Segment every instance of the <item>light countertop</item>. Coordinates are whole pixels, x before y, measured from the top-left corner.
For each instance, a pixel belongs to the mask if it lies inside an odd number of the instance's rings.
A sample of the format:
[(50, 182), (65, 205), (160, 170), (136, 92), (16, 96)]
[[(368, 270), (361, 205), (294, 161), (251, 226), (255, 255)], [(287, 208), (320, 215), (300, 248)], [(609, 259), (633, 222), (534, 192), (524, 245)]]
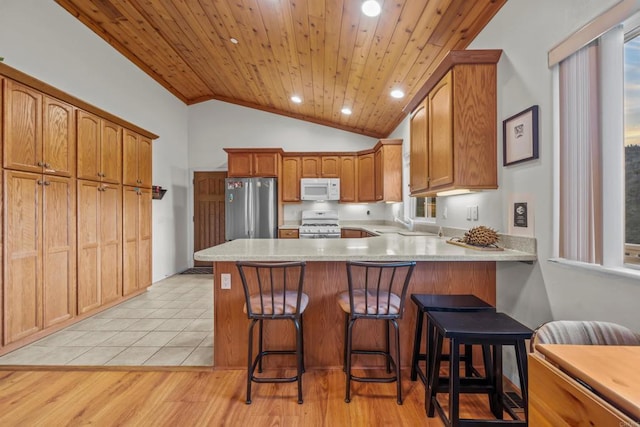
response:
[[(403, 260), (432, 261), (536, 261), (536, 254), (508, 249), (501, 251), (483, 251), (464, 248), (446, 243), (447, 238), (440, 238), (436, 236), (414, 235), (402, 235), (395, 232), (387, 232), (374, 237), (364, 238), (318, 239), (239, 239), (196, 252), (194, 256), (197, 261), (299, 261), (344, 261), (348, 260), (373, 261), (398, 261)], [(391, 226), (373, 226), (372, 230), (387, 228), (391, 231)]]

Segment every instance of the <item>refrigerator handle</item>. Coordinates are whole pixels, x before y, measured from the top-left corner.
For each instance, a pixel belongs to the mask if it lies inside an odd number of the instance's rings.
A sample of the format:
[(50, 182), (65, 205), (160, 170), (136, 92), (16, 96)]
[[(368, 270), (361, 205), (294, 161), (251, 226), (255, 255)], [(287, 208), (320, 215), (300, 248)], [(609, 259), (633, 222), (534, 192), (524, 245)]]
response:
[(253, 228), (254, 214), (255, 216), (254, 209), (254, 183), (251, 179), (247, 179), (247, 187), (248, 205), (247, 207), (248, 213), (245, 217), (245, 228), (247, 231), (249, 238), (253, 238), (254, 231)]

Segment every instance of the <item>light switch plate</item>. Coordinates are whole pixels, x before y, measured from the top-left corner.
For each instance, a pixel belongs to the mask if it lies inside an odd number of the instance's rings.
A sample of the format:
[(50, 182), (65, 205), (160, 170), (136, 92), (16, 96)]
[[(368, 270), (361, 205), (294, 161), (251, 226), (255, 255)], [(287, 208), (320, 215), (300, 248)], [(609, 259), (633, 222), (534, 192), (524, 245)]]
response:
[(221, 273), (221, 289), (231, 289), (231, 275), (227, 273), (223, 273), (222, 275)]

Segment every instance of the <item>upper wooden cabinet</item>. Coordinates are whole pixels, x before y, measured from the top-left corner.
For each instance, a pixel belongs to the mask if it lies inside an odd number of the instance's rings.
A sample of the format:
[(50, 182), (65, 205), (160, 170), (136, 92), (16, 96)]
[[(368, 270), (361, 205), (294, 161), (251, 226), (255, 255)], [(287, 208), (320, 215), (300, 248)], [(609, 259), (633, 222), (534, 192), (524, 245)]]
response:
[(152, 184), (152, 172), (151, 168), (152, 162), (152, 153), (151, 140), (127, 129), (124, 129), (123, 136), (123, 184), (127, 185), (144, 187), (145, 188), (151, 188)]
[(452, 51), (445, 59), (419, 93), (424, 99), (417, 103), (413, 101), (409, 104), (413, 109), (411, 118), (410, 187), (411, 194), (415, 196), (431, 196), (442, 191), (462, 189), (497, 189), (497, 125), (496, 64), (501, 54), (499, 50), (484, 51)]
[(321, 156), (317, 155), (312, 156), (301, 156), (301, 178), (321, 178)]
[(357, 170), (358, 184), (357, 189), (359, 202), (387, 201), (389, 202), (402, 201), (402, 140), (398, 139), (392, 139), (388, 140), (380, 140), (376, 145), (373, 150), (366, 152), (359, 153), (357, 157)]
[(122, 130), (120, 126), (103, 119), (95, 115), (82, 110), (77, 110), (77, 178), (113, 183), (120, 183), (122, 171)]
[(410, 120), (410, 194), (420, 194), (426, 192), (429, 186), (427, 164), (428, 166), (427, 139), (428, 119), (427, 115), (428, 107), (427, 109), (428, 98), (420, 104), (412, 114)]
[(375, 201), (398, 202), (402, 201), (402, 140), (382, 140), (376, 145), (374, 154), (375, 172)]
[(374, 152), (357, 155), (358, 183), (358, 202), (372, 202), (376, 200), (375, 187), (375, 156)]
[(293, 156), (283, 155), (282, 160), (282, 173), (280, 181), (280, 184), (282, 192), (282, 202), (300, 202), (301, 157), (297, 156)]
[(340, 202), (357, 202), (357, 157), (356, 155), (339, 156), (340, 164)]
[(242, 149), (224, 148), (228, 155), (228, 177), (278, 177), (279, 161), (282, 150), (278, 149), (265, 149), (261, 148), (251, 149)]
[(341, 178), (341, 163), (340, 156), (334, 155), (336, 156), (321, 156), (321, 177), (326, 178)]
[(3, 149), (4, 168), (39, 173), (45, 173), (69, 177), (75, 174), (75, 126), (74, 107), (62, 101), (45, 95), (35, 90), (9, 79), (4, 79), (4, 85), (3, 122), (4, 142)]

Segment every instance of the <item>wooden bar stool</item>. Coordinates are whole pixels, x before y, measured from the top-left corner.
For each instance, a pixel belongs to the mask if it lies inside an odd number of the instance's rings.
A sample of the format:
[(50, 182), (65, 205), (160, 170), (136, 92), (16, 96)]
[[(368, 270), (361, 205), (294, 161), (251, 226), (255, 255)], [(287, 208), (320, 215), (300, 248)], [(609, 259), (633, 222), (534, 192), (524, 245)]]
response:
[[(428, 385), (429, 372), (433, 339), (433, 328), (430, 324), (426, 313), (430, 311), (443, 312), (460, 312), (495, 311), (495, 307), (487, 303), (474, 295), (469, 294), (455, 295), (423, 294), (412, 294), (411, 299), (417, 308), (416, 323), (413, 352), (412, 357), (410, 378), (414, 382), (419, 375), (424, 385)], [(465, 376), (470, 377), (474, 372), (472, 362), (473, 354), (471, 345), (466, 345), (464, 354), (460, 357), (465, 363)], [(424, 354), (420, 352), (421, 346), (423, 323), (426, 323), (426, 350)], [(426, 360), (426, 373), (421, 370), (419, 364), (421, 360)], [(448, 360), (448, 355), (443, 355), (443, 360)]]
[[(245, 296), (244, 311), (250, 320), (248, 331), (248, 362), (246, 403), (251, 404), (251, 388), (252, 382), (261, 383), (274, 383), (293, 382), (298, 381), (298, 403), (303, 403), (302, 392), (302, 375), (304, 371), (304, 349), (302, 316), (309, 302), (309, 297), (302, 292), (306, 262), (261, 263), (257, 262), (236, 262), (243, 285)], [(264, 350), (263, 345), (263, 324), (264, 320), (292, 320), (296, 333), (296, 349), (276, 350)], [(291, 377), (264, 377), (255, 375), (256, 366), (262, 374), (262, 361), (265, 356), (289, 354), (296, 356), (296, 375)], [(254, 359), (253, 352), (253, 332), (257, 322), (259, 326), (258, 339), (258, 352)]]
[[(432, 312), (427, 313), (435, 332), (431, 372), (435, 373), (439, 372), (442, 358), (443, 339), (448, 338), (450, 345), (450, 366), (448, 379), (435, 374), (431, 375), (425, 398), (427, 405), (427, 415), (433, 418), (435, 409), (447, 427), (498, 425), (503, 419), (503, 411), (507, 411), (513, 420), (503, 421), (508, 424), (527, 425), (527, 354), (524, 340), (531, 338), (532, 330), (503, 313), (488, 311), (466, 313), (462, 312)], [(521, 420), (508, 405), (503, 404), (502, 369), (502, 348), (505, 344), (514, 346), (522, 395), (525, 411), (525, 420)], [(485, 357), (485, 369), (487, 373), (484, 378), (460, 378), (459, 366), (460, 360), (459, 345), (476, 344), (492, 347), (492, 364)], [(487, 420), (479, 420), (459, 419), (459, 393), (488, 393), (491, 411), (497, 419)], [(448, 418), (437, 400), (437, 393), (449, 393)]]

